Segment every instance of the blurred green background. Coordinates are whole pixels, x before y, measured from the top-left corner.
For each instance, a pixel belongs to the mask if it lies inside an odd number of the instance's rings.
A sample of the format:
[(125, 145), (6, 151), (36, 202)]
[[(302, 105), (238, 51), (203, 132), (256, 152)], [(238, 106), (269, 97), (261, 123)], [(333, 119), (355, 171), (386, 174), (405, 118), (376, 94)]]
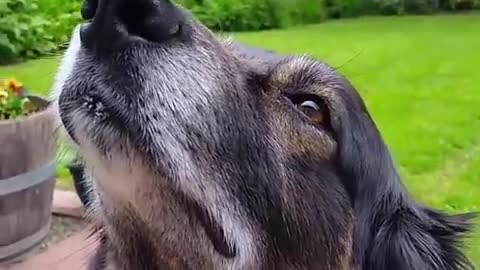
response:
[[(312, 55), (335, 67), (352, 81), (364, 98), (398, 165), (407, 187), (420, 201), (450, 212), (480, 211), (480, 12), (475, 10), (480, 7), (479, 0), (217, 0), (185, 0), (181, 3), (188, 7), (203, 22), (216, 31), (229, 32), (239, 41), (283, 53)], [(79, 1), (65, 0), (0, 0), (0, 64), (0, 78), (16, 77), (31, 91), (46, 95), (51, 87), (59, 60), (74, 25), (79, 22)], [(64, 165), (71, 159), (71, 153), (63, 148), (59, 153), (58, 179), (61, 187), (69, 188), (72, 183)], [(476, 265), (480, 268), (480, 234), (476, 232), (469, 242), (468, 253)]]

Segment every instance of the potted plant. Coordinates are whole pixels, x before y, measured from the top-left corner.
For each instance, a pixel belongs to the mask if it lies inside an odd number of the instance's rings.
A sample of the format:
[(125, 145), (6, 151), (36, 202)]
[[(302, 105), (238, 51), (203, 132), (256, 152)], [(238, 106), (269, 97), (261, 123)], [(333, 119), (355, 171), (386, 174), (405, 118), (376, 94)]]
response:
[(50, 102), (42, 97), (27, 94), (25, 87), (18, 81), (14, 79), (0, 79), (0, 229), (0, 263), (21, 257), (39, 245), (47, 235), (50, 227), (52, 200), (55, 181), (55, 164), (56, 150), (55, 119), (53, 111), (49, 109)]

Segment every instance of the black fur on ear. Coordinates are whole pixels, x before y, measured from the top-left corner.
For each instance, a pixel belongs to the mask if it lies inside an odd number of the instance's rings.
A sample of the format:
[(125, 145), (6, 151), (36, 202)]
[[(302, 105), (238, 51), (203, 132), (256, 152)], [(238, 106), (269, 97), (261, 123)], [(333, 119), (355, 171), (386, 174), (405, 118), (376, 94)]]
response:
[(424, 208), (411, 199), (401, 181), (389, 151), (382, 138), (362, 99), (346, 80), (342, 87), (335, 92), (338, 99), (332, 106), (331, 123), (338, 145), (337, 163), (339, 172), (351, 196), (356, 220), (354, 236), (354, 258), (357, 269), (362, 270), (448, 270), (475, 269), (461, 250), (461, 244), (464, 235), (470, 231), (473, 214), (450, 216), (435, 210)]

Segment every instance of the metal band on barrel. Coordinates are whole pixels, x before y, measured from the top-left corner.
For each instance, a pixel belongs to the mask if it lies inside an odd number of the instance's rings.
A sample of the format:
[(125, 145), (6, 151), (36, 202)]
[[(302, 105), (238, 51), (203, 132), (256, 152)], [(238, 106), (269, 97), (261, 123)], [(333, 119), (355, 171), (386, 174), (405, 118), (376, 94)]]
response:
[(0, 180), (0, 196), (15, 193), (24, 190), (41, 183), (52, 179), (55, 177), (56, 167), (56, 162), (52, 161), (46, 165), (28, 172), (12, 177)]

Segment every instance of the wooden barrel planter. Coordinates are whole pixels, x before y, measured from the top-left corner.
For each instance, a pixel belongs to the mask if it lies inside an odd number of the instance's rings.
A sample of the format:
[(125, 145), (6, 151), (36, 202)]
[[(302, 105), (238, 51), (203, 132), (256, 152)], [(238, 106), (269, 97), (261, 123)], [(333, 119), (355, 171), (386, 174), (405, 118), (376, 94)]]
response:
[(42, 109), (20, 120), (0, 120), (0, 263), (15, 261), (37, 248), (46, 237), (50, 228), (51, 212), (55, 179), (56, 138), (55, 133), (55, 119), (52, 110), (48, 110), (49, 102), (39, 97), (31, 96), (31, 101)]

